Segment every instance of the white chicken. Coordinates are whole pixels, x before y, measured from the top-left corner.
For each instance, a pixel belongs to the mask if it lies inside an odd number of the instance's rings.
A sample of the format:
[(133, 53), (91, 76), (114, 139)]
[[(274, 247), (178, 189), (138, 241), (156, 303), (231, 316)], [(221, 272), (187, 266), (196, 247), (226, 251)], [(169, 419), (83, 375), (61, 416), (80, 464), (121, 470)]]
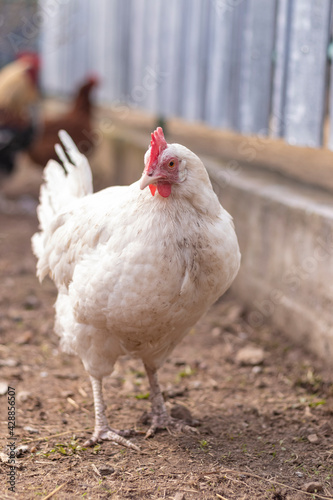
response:
[(64, 167), (50, 159), (45, 169), (38, 210), (41, 231), (33, 236), (33, 251), (38, 258), (37, 275), (41, 281), (49, 273), (58, 288), (55, 328), (60, 337), (63, 349), (79, 356), (91, 378), (95, 410), (95, 431), (85, 445), (92, 445), (101, 440), (108, 440), (136, 449), (136, 445), (127, 439), (130, 431), (121, 431), (108, 426), (102, 392), (102, 379), (111, 373), (118, 357), (127, 354), (142, 360), (149, 380), (151, 406), (151, 424), (146, 436), (151, 436), (159, 429), (173, 426), (179, 430), (185, 430), (185, 423), (169, 416), (158, 384), (157, 371), (174, 348), (211, 305), (224, 293), (234, 280), (240, 266), (240, 252), (231, 216), (223, 209), (213, 190), (206, 170), (200, 159), (190, 150), (180, 144), (167, 144), (162, 129), (158, 128), (152, 135), (151, 144), (144, 158), (145, 167), (141, 179), (129, 186), (110, 187), (92, 195), (92, 175), (87, 159), (81, 154), (65, 131), (60, 131), (59, 136), (72, 163), (68, 159), (60, 145), (55, 147)]

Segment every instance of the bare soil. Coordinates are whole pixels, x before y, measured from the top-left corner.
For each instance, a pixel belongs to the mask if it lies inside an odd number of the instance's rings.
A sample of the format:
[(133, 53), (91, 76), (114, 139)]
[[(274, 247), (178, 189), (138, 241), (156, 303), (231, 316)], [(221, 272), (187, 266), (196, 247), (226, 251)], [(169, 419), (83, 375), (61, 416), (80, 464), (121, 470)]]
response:
[[(89, 449), (83, 448), (84, 440), (91, 434), (94, 422), (92, 393), (88, 377), (79, 359), (59, 352), (57, 336), (53, 332), (53, 306), (57, 292), (49, 279), (41, 286), (35, 277), (35, 260), (30, 251), (30, 238), (38, 226), (34, 215), (0, 214), (0, 269), (1, 277), (0, 300), (0, 409), (1, 423), (0, 498), (41, 499), (55, 498), (60, 499), (160, 499), (267, 499), (276, 500), (321, 498), (333, 498), (333, 395), (332, 372), (310, 353), (292, 344), (282, 333), (265, 326), (257, 330), (249, 327), (243, 307), (228, 296), (218, 303), (177, 348), (160, 371), (160, 379), (170, 409), (185, 406), (200, 423), (197, 434), (175, 434), (165, 431), (146, 441), (143, 435), (131, 439), (142, 449), (140, 453), (106, 442)], [(114, 427), (147, 430), (139, 421), (143, 412), (149, 408), (147, 380), (140, 361), (121, 359), (113, 375), (104, 381), (108, 417)], [(16, 484), (15, 494), (8, 490), (10, 465), (6, 462), (7, 446), (12, 440), (8, 430), (6, 387), (3, 382), (16, 390), (16, 425), (14, 433), (16, 447), (23, 446), (15, 460)]]

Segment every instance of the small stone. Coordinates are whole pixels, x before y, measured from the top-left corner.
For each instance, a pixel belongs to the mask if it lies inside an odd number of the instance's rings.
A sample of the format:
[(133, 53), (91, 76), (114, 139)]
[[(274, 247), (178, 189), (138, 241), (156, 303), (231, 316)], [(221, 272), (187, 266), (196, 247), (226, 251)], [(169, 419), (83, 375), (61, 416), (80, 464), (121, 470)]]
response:
[(185, 396), (183, 395), (187, 392), (187, 388), (175, 387), (168, 387), (163, 393), (164, 397), (170, 399)]
[(258, 347), (247, 346), (247, 347), (240, 349), (237, 353), (235, 358), (237, 363), (241, 365), (247, 366), (251, 366), (260, 365), (264, 360), (264, 350)]
[(175, 404), (171, 409), (171, 415), (173, 418), (181, 420), (185, 422), (190, 426), (195, 426), (199, 424), (199, 422), (193, 418), (189, 409), (183, 405), (177, 404)]
[(21, 345), (29, 343), (32, 340), (33, 334), (31, 330), (27, 330), (17, 337), (16, 342), (17, 344)]
[(243, 307), (238, 304), (229, 302), (231, 303), (225, 305), (227, 306), (219, 319), (219, 324), (222, 326), (227, 326), (232, 325), (239, 320), (243, 312)]
[(123, 386), (122, 388), (124, 392), (129, 393), (133, 393), (137, 392), (137, 387), (131, 380), (127, 379), (126, 379), (123, 384)]
[(9, 458), (7, 454), (2, 452), (0, 452), (0, 458), (1, 462), (6, 463), (9, 461)]
[(213, 388), (211, 389), (217, 390), (219, 386), (218, 387), (218, 382), (214, 379), (210, 378), (212, 379), (209, 379), (209, 385)]
[(11, 311), (8, 316), (9, 316), (12, 321), (16, 323), (21, 323), (23, 320), (22, 316), (18, 313), (15, 311)]
[(299, 428), (298, 435), (303, 438), (306, 438), (309, 434), (313, 434), (315, 432), (313, 427), (303, 426)]
[(260, 379), (255, 382), (255, 387), (261, 389), (263, 389), (267, 387), (267, 383), (264, 380)]
[(17, 360), (11, 359), (7, 359), (5, 360), (0, 360), (0, 367), (15, 367), (19, 364)]
[(182, 492), (177, 492), (175, 496), (174, 495), (173, 500), (185, 500), (186, 498), (184, 493)]
[(199, 389), (202, 387), (202, 382), (198, 380), (192, 380), (194, 381), (190, 381), (189, 384), (190, 389), (198, 390)]
[(308, 441), (313, 444), (315, 444), (319, 442), (319, 438), (318, 438), (317, 434), (313, 433), (315, 434), (311, 434), (307, 436)]
[(27, 452), (28, 452), (29, 448), (27, 445), (21, 445), (15, 449), (15, 455), (18, 457), (20, 457)]
[(24, 307), (29, 310), (37, 309), (40, 305), (40, 302), (35, 295), (30, 295), (28, 296), (27, 296), (24, 302)]
[(112, 467), (107, 465), (102, 465), (98, 467), (98, 470), (101, 476), (105, 476), (113, 474), (115, 471), (116, 470)]
[(238, 337), (242, 340), (246, 340), (248, 337), (249, 336), (247, 332), (243, 331), (241, 331), (238, 333)]
[(307, 406), (305, 407), (304, 416), (307, 418), (312, 419), (313, 417), (313, 415), (309, 406)]
[(303, 472), (299, 471), (296, 471), (295, 474), (296, 475), (299, 477), (303, 477), (304, 476)]
[(8, 453), (2, 453), (4, 452), (0, 451), (0, 457), (1, 463), (2, 461), (5, 465), (9, 460), (9, 458), (7, 454)]
[(32, 393), (28, 391), (21, 391), (17, 393), (17, 398), (19, 402), (25, 402), (29, 400), (32, 396)]
[(197, 368), (200, 370), (206, 371), (207, 370), (209, 366), (206, 362), (202, 361), (198, 363)]
[(222, 329), (219, 327), (214, 327), (211, 332), (212, 337), (214, 338), (218, 338), (222, 333)]
[(262, 372), (262, 367), (257, 365), (255, 365), (254, 367), (253, 365), (252, 371), (254, 374), (258, 374)]
[(326, 422), (322, 424), (320, 428), (320, 433), (327, 437), (331, 436), (333, 432), (333, 429), (330, 423), (328, 422)]
[(8, 383), (4, 381), (0, 381), (0, 396), (2, 396), (6, 394), (7, 394), (8, 388)]
[(174, 365), (177, 366), (182, 366), (186, 365), (186, 362), (184, 360), (180, 359), (175, 359), (174, 361)]
[(308, 483), (307, 483), (302, 486), (302, 490), (311, 493), (315, 493), (323, 491), (323, 486), (318, 482), (310, 482)]
[(41, 378), (45, 378), (48, 377), (48, 372), (46, 371), (42, 371), (41, 373), (40, 371), (40, 376)]
[(39, 430), (35, 428), (29, 426), (25, 426), (24, 429), (26, 431), (32, 434), (37, 433), (39, 433)]
[(61, 397), (66, 398), (66, 399), (70, 397), (74, 396), (74, 392), (70, 390), (65, 390), (67, 391), (62, 391), (61, 393)]

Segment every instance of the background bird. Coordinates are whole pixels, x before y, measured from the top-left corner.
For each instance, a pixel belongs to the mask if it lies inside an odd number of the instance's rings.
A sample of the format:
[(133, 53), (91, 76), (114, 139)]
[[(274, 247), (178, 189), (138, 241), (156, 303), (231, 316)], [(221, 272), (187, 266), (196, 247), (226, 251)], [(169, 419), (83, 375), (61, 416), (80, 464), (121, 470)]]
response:
[(129, 432), (110, 428), (107, 420), (102, 393), (102, 379), (111, 373), (118, 356), (129, 354), (142, 360), (149, 380), (151, 405), (150, 426), (146, 436), (151, 436), (159, 429), (169, 427), (184, 430), (187, 424), (168, 415), (157, 377), (157, 371), (174, 348), (204, 313), (230, 286), (240, 267), (240, 254), (232, 218), (222, 207), (212, 188), (206, 169), (200, 159), (190, 150), (180, 144), (167, 144), (162, 129), (158, 128), (152, 135), (151, 144), (144, 158), (145, 167), (141, 180), (129, 186), (110, 187), (92, 195), (92, 177), (88, 162), (64, 131), (59, 134), (72, 163), (59, 145), (55, 147), (64, 167), (52, 159), (46, 166), (38, 211), (41, 232), (35, 234), (32, 241), (34, 253), (38, 257), (37, 274), (41, 281), (49, 273), (58, 288), (55, 330), (60, 335), (63, 348), (80, 356), (91, 378), (95, 408), (95, 430), (87, 445), (106, 439), (137, 449), (127, 438)]
[(28, 155), (33, 162), (40, 165), (45, 166), (48, 160), (57, 158), (54, 148), (54, 144), (58, 141), (58, 134), (59, 130), (65, 128), (73, 139), (81, 152), (88, 156), (92, 153), (95, 147), (94, 140), (92, 119), (93, 113), (92, 90), (98, 83), (97, 77), (88, 77), (84, 83), (78, 89), (68, 112), (65, 113), (58, 117), (45, 119), (41, 121), (40, 128), (33, 142), (27, 152)]
[(22, 53), (17, 60), (4, 67), (0, 72), (0, 174), (7, 175), (11, 173), (15, 166), (16, 154), (20, 151), (26, 149), (30, 144), (33, 138), (36, 126), (36, 117), (34, 113), (33, 105), (37, 100), (39, 95), (38, 88), (39, 59), (37, 55), (32, 53)]

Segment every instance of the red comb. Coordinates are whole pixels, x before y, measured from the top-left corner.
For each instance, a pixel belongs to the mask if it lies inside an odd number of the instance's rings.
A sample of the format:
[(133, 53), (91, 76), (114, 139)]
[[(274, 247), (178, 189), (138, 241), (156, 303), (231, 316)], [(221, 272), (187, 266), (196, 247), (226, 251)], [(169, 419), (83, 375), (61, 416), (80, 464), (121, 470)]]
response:
[(34, 67), (39, 68), (40, 64), (40, 59), (37, 53), (31, 52), (21, 52), (17, 55), (17, 59), (22, 60), (24, 60), (28, 62)]
[(94, 86), (98, 86), (100, 81), (99, 76), (98, 78), (97, 74), (88, 74), (87, 79), (87, 83), (88, 83)]
[(149, 161), (146, 168), (147, 172), (155, 162), (160, 154), (167, 148), (167, 143), (165, 139), (163, 131), (161, 127), (158, 127), (151, 135), (151, 148)]
[(17, 59), (28, 63), (28, 66), (26, 70), (27, 73), (30, 77), (32, 81), (35, 85), (37, 85), (39, 72), (40, 68), (40, 59), (37, 53), (29, 52), (22, 52), (17, 55)]

